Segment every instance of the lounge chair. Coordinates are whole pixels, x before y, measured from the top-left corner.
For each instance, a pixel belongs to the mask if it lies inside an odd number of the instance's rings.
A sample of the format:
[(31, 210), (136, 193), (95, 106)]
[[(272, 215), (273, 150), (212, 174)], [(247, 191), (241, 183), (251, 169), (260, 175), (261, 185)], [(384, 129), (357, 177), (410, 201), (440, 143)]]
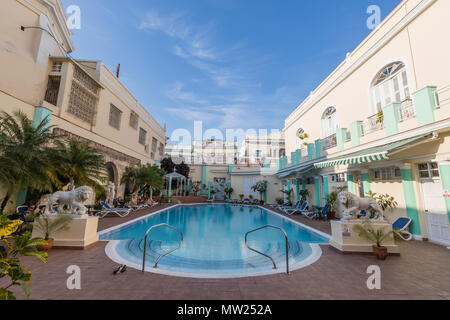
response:
[(245, 198), (242, 202), (242, 204), (250, 204), (251, 201), (249, 200), (251, 199)]
[(276, 209), (280, 207), (289, 207), (290, 203), (289, 201), (285, 201), (284, 203), (280, 205), (281, 204), (271, 204), (270, 207)]
[(325, 205), (322, 209), (318, 209), (313, 211), (306, 211), (302, 212), (302, 215), (309, 219), (313, 220), (314, 219), (319, 219), (325, 217), (327, 217), (327, 214), (329, 210), (329, 205)]
[(254, 205), (259, 205), (259, 202), (261, 202), (257, 199), (255, 199), (250, 203)]
[(289, 209), (300, 208), (298, 207), (302, 204), (300, 203), (302, 202), (298, 201), (297, 202), (293, 207), (292, 204), (285, 205), (281, 205), (277, 207), (277, 209), (283, 211), (287, 209)]
[(101, 204), (103, 207), (104, 208), (100, 211), (95, 213), (101, 218), (103, 218), (106, 216), (111, 213), (115, 214), (122, 218), (123, 218), (129, 215), (133, 210), (132, 208), (112, 208), (105, 202), (101, 202)]
[(305, 211), (308, 206), (308, 202), (306, 201), (301, 205), (300, 206), (300, 201), (297, 206), (292, 208), (287, 208), (283, 210), (287, 215), (292, 215), (297, 213), (301, 213)]
[(395, 234), (396, 234), (401, 238), (406, 241), (408, 241), (412, 240), (413, 236), (409, 231), (410, 230), (407, 230), (412, 221), (412, 219), (406, 217), (402, 217), (400, 218), (399, 218), (394, 222), (392, 226)]

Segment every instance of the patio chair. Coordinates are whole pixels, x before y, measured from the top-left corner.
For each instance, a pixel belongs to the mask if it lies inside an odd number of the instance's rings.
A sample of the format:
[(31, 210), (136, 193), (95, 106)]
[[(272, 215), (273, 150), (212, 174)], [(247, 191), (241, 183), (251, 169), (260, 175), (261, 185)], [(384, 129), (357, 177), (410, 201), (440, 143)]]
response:
[(403, 217), (399, 218), (394, 222), (392, 226), (395, 234), (396, 234), (401, 238), (406, 241), (408, 241), (412, 240), (413, 236), (409, 231), (408, 228), (412, 221), (412, 219), (406, 217)]
[(251, 199), (245, 198), (242, 203), (243, 204), (250, 204), (250, 200)]
[(302, 215), (311, 220), (318, 219), (322, 219), (320, 218), (326, 217), (330, 207), (328, 206), (330, 205), (325, 205), (322, 209), (318, 208), (317, 210), (311, 211), (306, 211), (302, 212)]
[(302, 202), (298, 201), (297, 202), (293, 207), (292, 204), (284, 205), (280, 205), (276, 208), (279, 210), (284, 211), (285, 209), (289, 209), (300, 208), (298, 207), (302, 204), (300, 203)]
[(250, 203), (254, 205), (259, 205), (259, 202), (261, 202), (257, 199), (255, 199)]
[(133, 210), (132, 208), (112, 208), (105, 202), (101, 202), (101, 204), (103, 208), (101, 211), (95, 213), (101, 218), (103, 218), (109, 214), (115, 214), (122, 218), (123, 218), (129, 215)]
[(297, 207), (293, 208), (287, 208), (283, 210), (287, 215), (292, 215), (297, 213), (301, 213), (305, 211), (308, 206), (308, 202), (306, 200), (301, 206), (299, 201)]
[(284, 203), (280, 205), (281, 204), (271, 204), (270, 207), (276, 209), (280, 207), (289, 207), (290, 203), (289, 201), (285, 201)]

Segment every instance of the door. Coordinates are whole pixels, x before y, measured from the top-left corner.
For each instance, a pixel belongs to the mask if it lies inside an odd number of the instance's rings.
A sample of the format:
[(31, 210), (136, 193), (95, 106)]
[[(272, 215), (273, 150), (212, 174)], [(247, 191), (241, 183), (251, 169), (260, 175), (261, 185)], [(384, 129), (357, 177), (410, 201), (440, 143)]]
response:
[(440, 179), (422, 179), (421, 184), (426, 221), (428, 234), (430, 240), (448, 245), (450, 242), (450, 232), (447, 211), (443, 193), (442, 185)]

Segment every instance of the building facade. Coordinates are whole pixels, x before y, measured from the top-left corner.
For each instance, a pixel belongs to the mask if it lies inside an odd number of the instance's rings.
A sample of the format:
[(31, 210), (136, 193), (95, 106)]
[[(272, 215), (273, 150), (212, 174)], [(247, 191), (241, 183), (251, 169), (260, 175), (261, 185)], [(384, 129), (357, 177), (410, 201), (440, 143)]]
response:
[(338, 187), (347, 185), (349, 191), (360, 196), (366, 196), (369, 191), (393, 196), (400, 205), (386, 214), (391, 223), (399, 216), (409, 216), (413, 221), (410, 229), (417, 239), (425, 238), (439, 243), (450, 244), (450, 199), (448, 195), (450, 187), (450, 84), (449, 80), (450, 64), (450, 42), (439, 40), (446, 38), (450, 25), (450, 21), (446, 17), (450, 11), (450, 2), (443, 0), (403, 0), (388, 16), (313, 92), (286, 118), (284, 131), (286, 142), (287, 157), (280, 159), (281, 170), (277, 174), (278, 178), (293, 188), (309, 190), (310, 200), (314, 205), (323, 206), (327, 195)]
[(268, 167), (275, 166), (279, 158), (285, 156), (285, 144), (284, 135), (282, 131), (265, 134), (259, 134), (247, 135), (242, 144), (240, 156), (244, 163), (255, 164), (259, 165), (262, 167)]
[(60, 0), (3, 0), (0, 15), (0, 110), (11, 114), (20, 110), (36, 122), (48, 117), (55, 133), (67, 135), (86, 142), (95, 147), (105, 155), (110, 180), (115, 184), (117, 196), (123, 194), (125, 187), (119, 183), (123, 172), (127, 166), (157, 163), (165, 155), (166, 131), (149, 113), (109, 69), (100, 61), (73, 60), (69, 55), (74, 49), (70, 31), (67, 26), (65, 13)]

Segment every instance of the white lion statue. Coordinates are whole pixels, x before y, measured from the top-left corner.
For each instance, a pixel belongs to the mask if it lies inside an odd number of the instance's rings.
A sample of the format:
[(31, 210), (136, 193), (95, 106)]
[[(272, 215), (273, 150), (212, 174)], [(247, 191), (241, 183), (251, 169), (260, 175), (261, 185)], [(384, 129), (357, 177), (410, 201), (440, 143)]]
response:
[(58, 204), (59, 212), (63, 211), (65, 206), (72, 214), (82, 215), (86, 213), (86, 208), (84, 204), (94, 193), (93, 189), (88, 186), (83, 186), (67, 192), (59, 191), (51, 195), (47, 208), (46, 213), (53, 213), (53, 206)]
[(384, 219), (383, 213), (378, 206), (375, 200), (371, 198), (361, 198), (349, 192), (346, 191), (339, 193), (338, 198), (339, 203), (345, 207), (343, 219), (346, 220), (351, 220), (358, 219), (358, 215), (362, 209), (367, 211), (365, 219), (370, 219), (370, 211), (374, 211), (375, 215), (374, 219), (379, 221), (383, 221)]

